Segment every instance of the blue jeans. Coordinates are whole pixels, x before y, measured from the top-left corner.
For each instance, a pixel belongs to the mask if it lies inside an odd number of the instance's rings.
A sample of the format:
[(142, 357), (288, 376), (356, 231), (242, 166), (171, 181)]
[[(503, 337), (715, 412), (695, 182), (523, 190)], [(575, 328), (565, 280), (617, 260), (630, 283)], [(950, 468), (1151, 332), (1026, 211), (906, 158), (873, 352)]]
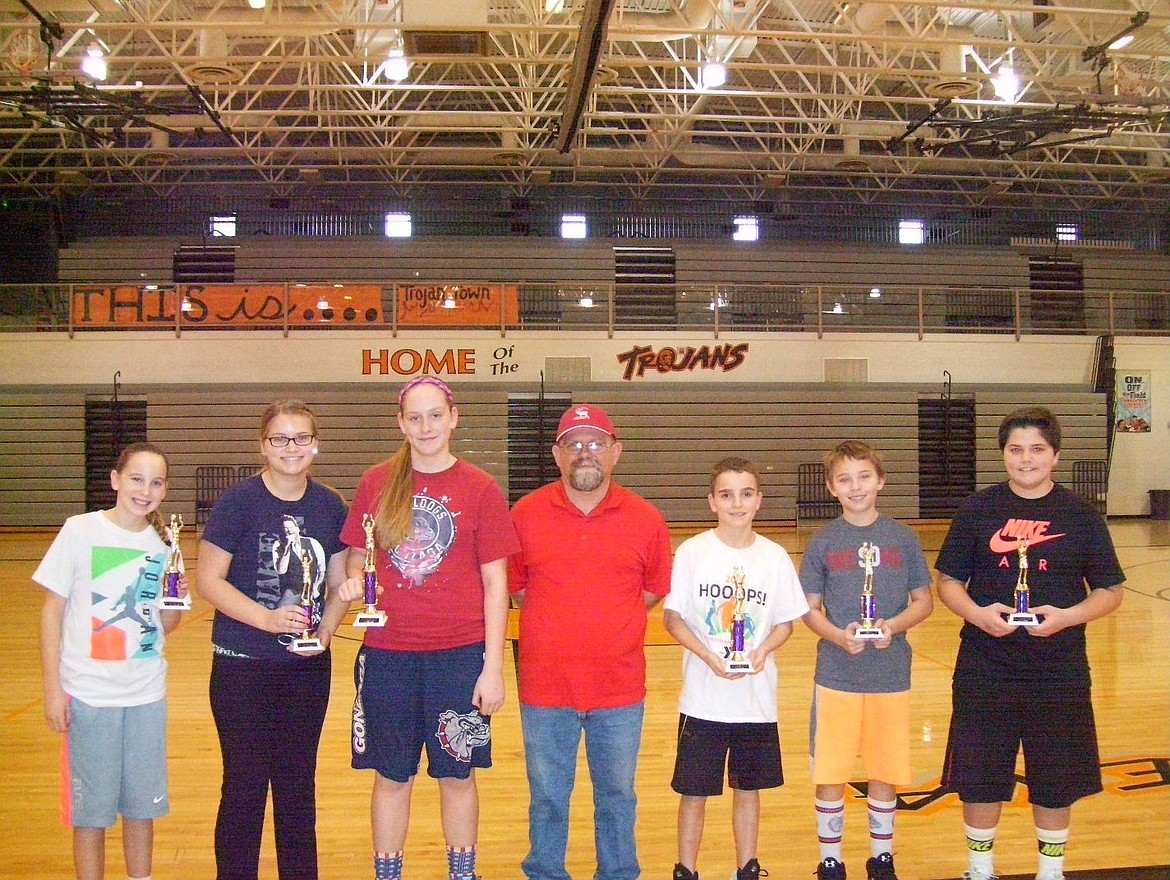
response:
[(568, 836), (570, 796), (574, 787), (579, 741), (584, 731), (586, 755), (594, 794), (594, 829), (597, 858), (596, 880), (636, 880), (640, 874), (635, 838), (636, 795), (634, 785), (644, 712), (644, 704), (582, 712), (568, 708), (543, 708), (520, 704), (530, 798), (530, 852), (520, 866), (529, 880), (571, 880), (565, 865)]

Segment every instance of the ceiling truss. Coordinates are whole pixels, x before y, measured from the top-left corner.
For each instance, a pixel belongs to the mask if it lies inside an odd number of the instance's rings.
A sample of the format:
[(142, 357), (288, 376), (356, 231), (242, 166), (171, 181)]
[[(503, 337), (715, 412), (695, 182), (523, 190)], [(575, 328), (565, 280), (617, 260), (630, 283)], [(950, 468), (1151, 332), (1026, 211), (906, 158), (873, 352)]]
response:
[[(192, 188), (259, 188), (284, 196), (305, 187), (371, 193), (450, 184), (502, 187), (521, 195), (543, 186), (578, 192), (595, 186), (639, 196), (658, 191), (760, 195), (779, 186), (848, 193), (859, 199), (940, 197), (980, 206), (991, 200), (1087, 209), (1107, 203), (1154, 211), (1170, 198), (1170, 0), (1092, 0), (1088, 7), (984, 2), (837, 3), (818, 0), (570, 0), (551, 12), (542, 0), (452, 0), (457, 22), (434, 27), (414, 19), (422, 0), (272, 0), (265, 11), (238, 0), (0, 0), (0, 191), (51, 197), (67, 189), (144, 187), (163, 196)], [(464, 31), (486, 35), (480, 54), (415, 56), (407, 79), (393, 83), (384, 73), (386, 50), (400, 35)], [(76, 69), (81, 56), (96, 41), (108, 49), (109, 78), (99, 85), (84, 84)], [(1008, 63), (1024, 78), (1020, 102), (1008, 106), (994, 96), (991, 78)], [(699, 65), (714, 55), (729, 65), (727, 85), (704, 91)], [(1132, 45), (1112, 51), (1105, 40), (1140, 18)]]

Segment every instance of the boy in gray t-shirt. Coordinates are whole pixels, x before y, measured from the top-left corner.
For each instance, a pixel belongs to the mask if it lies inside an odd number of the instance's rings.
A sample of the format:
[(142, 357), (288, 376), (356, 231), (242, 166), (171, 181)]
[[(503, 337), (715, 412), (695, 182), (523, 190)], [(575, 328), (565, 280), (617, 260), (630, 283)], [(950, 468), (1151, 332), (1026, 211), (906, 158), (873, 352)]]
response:
[(843, 858), (844, 794), (858, 755), (862, 757), (867, 778), (871, 855), (866, 864), (867, 880), (897, 880), (892, 855), (897, 786), (911, 783), (909, 753), (909, 700), (911, 652), (905, 633), (932, 612), (931, 575), (915, 533), (877, 510), (877, 497), (887, 478), (880, 454), (861, 441), (845, 441), (825, 456), (826, 486), (842, 506), (842, 514), (812, 538), (804, 554), (800, 579), (811, 609), (802, 619), (819, 638), (810, 734), (821, 862), (816, 870), (818, 880), (846, 880)]

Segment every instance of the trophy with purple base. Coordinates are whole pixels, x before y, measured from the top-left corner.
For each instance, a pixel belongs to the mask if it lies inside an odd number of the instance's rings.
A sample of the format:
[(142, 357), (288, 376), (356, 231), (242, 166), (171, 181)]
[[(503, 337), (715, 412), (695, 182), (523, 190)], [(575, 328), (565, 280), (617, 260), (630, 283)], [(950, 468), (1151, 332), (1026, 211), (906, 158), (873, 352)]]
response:
[(744, 586), (744, 574), (741, 568), (737, 567), (733, 570), (732, 579), (735, 595), (735, 603), (730, 631), (730, 642), (727, 658), (724, 665), (728, 673), (743, 673), (752, 671), (752, 662), (747, 658), (745, 649), (746, 619), (745, 605), (746, 601), (746, 590)]
[(353, 626), (358, 627), (383, 627), (387, 620), (386, 614), (376, 607), (378, 596), (378, 586), (376, 570), (376, 548), (374, 536), (375, 518), (368, 513), (364, 513), (362, 523), (365, 534), (365, 557), (363, 569), (365, 609), (357, 614)]
[(313, 568), (312, 557), (308, 550), (302, 547), (300, 554), (303, 582), (300, 605), (305, 614), (306, 620), (306, 627), (298, 637), (292, 642), (291, 649), (294, 653), (305, 654), (319, 653), (324, 650), (323, 644), (314, 634), (313, 619), (314, 615), (313, 592)]
[(854, 634), (854, 638), (861, 640), (879, 640), (885, 637), (883, 629), (876, 625), (877, 613), (875, 598), (873, 590), (874, 568), (876, 557), (876, 548), (871, 542), (866, 542), (859, 548), (860, 564), (864, 569), (864, 578), (860, 606), (860, 622)]
[(181, 595), (180, 586), (184, 568), (180, 540), (180, 533), (184, 524), (181, 515), (172, 514), (167, 530), (168, 544), (168, 557), (164, 573), (164, 585), (157, 604), (162, 610), (187, 611), (192, 607), (190, 595)]
[(1039, 617), (1030, 610), (1030, 593), (1027, 581), (1028, 569), (1027, 540), (1020, 538), (1017, 545), (1019, 561), (1018, 569), (1019, 573), (1014, 595), (1014, 610), (1007, 618), (1009, 625), (1031, 627), (1039, 625)]

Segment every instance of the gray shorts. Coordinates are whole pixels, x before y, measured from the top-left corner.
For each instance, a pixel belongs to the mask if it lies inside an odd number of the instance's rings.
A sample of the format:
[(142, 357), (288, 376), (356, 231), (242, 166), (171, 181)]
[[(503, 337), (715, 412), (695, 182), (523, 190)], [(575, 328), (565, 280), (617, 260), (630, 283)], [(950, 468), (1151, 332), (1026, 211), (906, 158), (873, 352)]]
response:
[(108, 828), (114, 825), (118, 815), (131, 820), (153, 820), (169, 813), (166, 767), (166, 699), (131, 707), (94, 707), (74, 698), (70, 703), (70, 725), (65, 756), (69, 790), (61, 793), (65, 824), (82, 828)]

